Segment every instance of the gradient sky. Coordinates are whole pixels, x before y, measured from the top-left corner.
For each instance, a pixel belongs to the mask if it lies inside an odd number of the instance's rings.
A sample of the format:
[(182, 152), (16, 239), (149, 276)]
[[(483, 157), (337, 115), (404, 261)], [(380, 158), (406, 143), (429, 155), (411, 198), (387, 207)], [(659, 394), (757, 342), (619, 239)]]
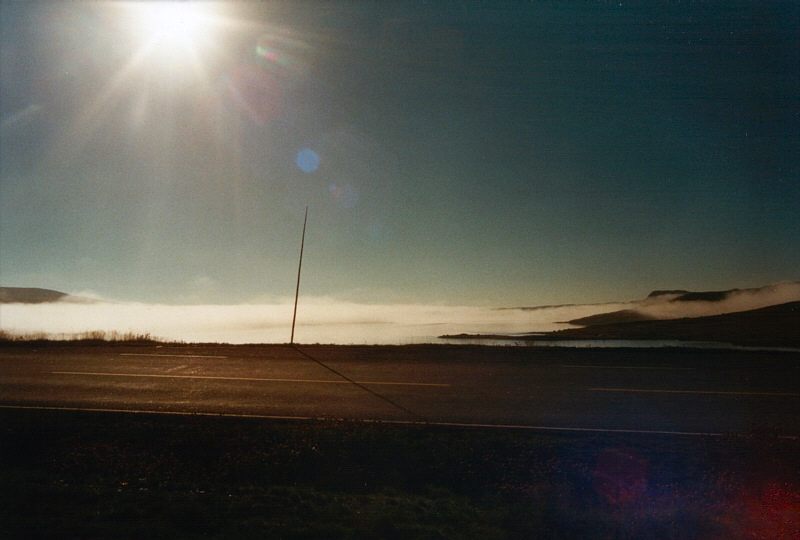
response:
[(636, 299), (656, 288), (725, 289), (800, 278), (800, 3), (709, 3), (547, 2), (502, 6), (495, 2), (305, 2), (219, 5), (201, 36), (187, 44), (151, 42), (132, 6), (118, 3), (1, 3), (0, 283), (6, 286), (38, 286), (70, 292), (89, 291), (112, 299), (172, 303), (236, 303), (292, 297), (304, 205), (310, 206), (302, 294), (364, 302), (409, 302), (507, 306)]

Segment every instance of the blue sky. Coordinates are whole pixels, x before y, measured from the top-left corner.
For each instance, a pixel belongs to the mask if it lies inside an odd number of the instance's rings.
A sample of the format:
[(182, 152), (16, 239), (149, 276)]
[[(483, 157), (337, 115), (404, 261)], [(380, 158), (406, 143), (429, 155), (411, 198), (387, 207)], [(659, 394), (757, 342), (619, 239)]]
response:
[(72, 292), (89, 290), (108, 298), (167, 303), (236, 303), (292, 296), (303, 208), (310, 207), (302, 294), (360, 302), (521, 305), (622, 300), (641, 297), (656, 288), (727, 289), (798, 278), (800, 263), (800, 47), (800, 9), (796, 3), (683, 3), (660, 6), (611, 2), (561, 3), (290, 2), (212, 5), (201, 33), (183, 41), (155, 40), (138, 13), (143, 3), (1, 3), (0, 281), (6, 286), (40, 286)]

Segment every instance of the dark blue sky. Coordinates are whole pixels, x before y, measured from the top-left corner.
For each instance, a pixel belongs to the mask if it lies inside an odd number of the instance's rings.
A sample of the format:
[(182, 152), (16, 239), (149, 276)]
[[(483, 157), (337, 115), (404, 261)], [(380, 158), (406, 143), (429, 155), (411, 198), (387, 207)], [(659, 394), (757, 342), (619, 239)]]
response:
[(2, 3), (2, 122), (0, 196), (0, 279), (4, 285), (39, 286), (141, 301), (231, 303), (291, 295), (304, 205), (310, 204), (304, 294), (361, 301), (517, 305), (637, 298), (656, 288), (723, 289), (798, 278), (800, 238), (800, 8), (797, 3), (707, 3), (549, 2), (501, 5), (495, 2), (312, 2), (225, 4), (190, 43), (149, 43), (135, 12), (142, 4)]

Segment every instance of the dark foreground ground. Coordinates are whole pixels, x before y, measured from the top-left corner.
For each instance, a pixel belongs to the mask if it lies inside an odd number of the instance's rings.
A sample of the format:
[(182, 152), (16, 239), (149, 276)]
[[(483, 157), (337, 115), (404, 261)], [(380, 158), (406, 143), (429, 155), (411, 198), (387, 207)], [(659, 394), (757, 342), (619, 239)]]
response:
[(683, 437), (650, 435), (553, 433), (394, 425), (332, 421), (286, 422), (239, 418), (3, 409), (0, 413), (0, 538), (769, 538), (796, 538), (800, 528), (800, 441), (757, 436)]

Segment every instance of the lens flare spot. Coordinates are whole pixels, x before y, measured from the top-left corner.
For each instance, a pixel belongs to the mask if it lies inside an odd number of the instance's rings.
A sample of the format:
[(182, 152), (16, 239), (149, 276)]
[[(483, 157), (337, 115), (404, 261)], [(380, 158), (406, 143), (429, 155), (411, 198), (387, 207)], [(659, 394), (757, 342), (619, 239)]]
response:
[(729, 499), (720, 506), (716, 521), (729, 532), (729, 537), (735, 538), (796, 539), (800, 530), (800, 491), (792, 482), (772, 480), (766, 482), (743, 486), (733, 490)]
[(312, 173), (316, 171), (320, 164), (320, 159), (318, 154), (314, 151), (308, 148), (303, 148), (297, 153), (295, 161), (298, 168), (307, 173)]
[(340, 185), (332, 182), (329, 186), (329, 192), (335, 202), (341, 207), (349, 209), (354, 208), (358, 203), (360, 197), (356, 188), (350, 184)]
[(268, 63), (284, 67), (289, 67), (292, 63), (289, 56), (278, 48), (273, 42), (274, 40), (269, 36), (263, 35), (257, 40), (256, 47), (256, 54), (259, 58)]

